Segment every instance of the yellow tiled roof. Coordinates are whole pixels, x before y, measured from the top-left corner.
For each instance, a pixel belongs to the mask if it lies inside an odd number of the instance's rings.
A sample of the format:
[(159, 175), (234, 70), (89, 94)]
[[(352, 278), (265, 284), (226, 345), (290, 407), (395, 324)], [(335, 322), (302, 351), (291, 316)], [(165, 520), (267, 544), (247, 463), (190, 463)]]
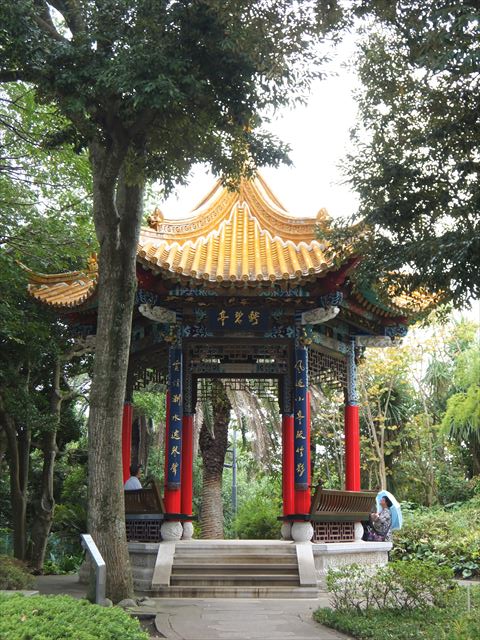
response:
[(186, 220), (165, 220), (158, 210), (149, 220), (150, 228), (142, 229), (139, 243), (138, 258), (148, 268), (173, 275), (216, 282), (279, 281), (294, 281), (317, 274), (321, 275), (333, 267), (332, 253), (325, 250), (325, 244), (315, 239), (315, 229), (316, 219), (291, 218), (268, 189), (262, 179), (258, 177), (251, 181), (243, 181), (238, 192), (231, 192), (219, 184), (197, 208), (194, 216)]
[(97, 280), (97, 273), (95, 269), (85, 271), (80, 271), (48, 275), (35, 273), (29, 270), (29, 281), (28, 290), (31, 295), (39, 301), (54, 307), (78, 307), (90, 298), (96, 288)]
[[(243, 180), (238, 191), (227, 190), (219, 181), (194, 210), (191, 217), (179, 220), (165, 219), (158, 209), (149, 217), (149, 227), (142, 228), (136, 257), (144, 267), (168, 277), (184, 277), (200, 281), (240, 283), (289, 281), (296, 282), (308, 277), (321, 276), (334, 267), (332, 252), (326, 249), (325, 244), (316, 239), (315, 227), (328, 217), (324, 209), (314, 218), (291, 218), (258, 173), (252, 180)], [(29, 293), (38, 300), (55, 307), (74, 307), (82, 305), (94, 292), (97, 282), (96, 264), (91, 264), (88, 271), (49, 275), (30, 273)]]

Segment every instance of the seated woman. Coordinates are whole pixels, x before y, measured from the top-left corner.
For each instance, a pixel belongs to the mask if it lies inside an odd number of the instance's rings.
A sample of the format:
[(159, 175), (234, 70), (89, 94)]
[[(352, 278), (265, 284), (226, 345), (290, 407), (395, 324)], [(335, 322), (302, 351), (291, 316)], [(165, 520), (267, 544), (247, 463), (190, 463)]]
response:
[(366, 541), (392, 541), (391, 524), (391, 514), (389, 509), (393, 504), (387, 496), (383, 496), (380, 501), (380, 505), (381, 509), (379, 513), (370, 513), (370, 524), (367, 525), (365, 533), (362, 539)]

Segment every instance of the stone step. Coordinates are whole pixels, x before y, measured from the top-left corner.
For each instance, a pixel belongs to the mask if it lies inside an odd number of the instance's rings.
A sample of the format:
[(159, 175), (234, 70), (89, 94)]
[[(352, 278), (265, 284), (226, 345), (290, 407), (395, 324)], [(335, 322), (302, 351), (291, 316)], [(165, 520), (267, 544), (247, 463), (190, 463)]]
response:
[(155, 597), (184, 598), (253, 598), (292, 599), (303, 598), (314, 599), (318, 598), (318, 589), (314, 587), (270, 586), (246, 586), (180, 586), (158, 587), (149, 592), (149, 596)]
[(175, 565), (190, 564), (206, 565), (215, 564), (266, 564), (274, 566), (278, 565), (285, 566), (283, 565), (297, 564), (296, 559), (296, 555), (274, 556), (267, 556), (260, 554), (237, 554), (233, 555), (221, 554), (211, 555), (189, 554), (179, 554), (175, 553), (174, 558)]
[(200, 574), (180, 575), (172, 574), (170, 581), (171, 586), (200, 586), (211, 587), (220, 586), (239, 587), (243, 585), (247, 585), (251, 587), (270, 586), (299, 586), (299, 579), (298, 575), (291, 575), (281, 574), (277, 575), (267, 574), (247, 574), (243, 575), (233, 574), (229, 575), (228, 574)]
[(270, 557), (274, 559), (296, 557), (296, 552), (295, 547), (292, 551), (278, 550), (265, 550), (259, 549), (237, 548), (230, 549), (220, 548), (218, 550), (208, 549), (182, 548), (175, 548), (175, 555), (178, 557), (185, 557), (198, 556), (214, 558), (220, 556), (230, 557), (234, 556), (255, 557)]
[(201, 562), (203, 563), (180, 561), (174, 560), (173, 573), (176, 575), (184, 575), (192, 572), (201, 573), (230, 574), (234, 575), (245, 574), (253, 574), (257, 573), (264, 574), (280, 574), (292, 573), (298, 576), (298, 565), (295, 563), (284, 563), (280, 564), (264, 563), (223, 563), (219, 562), (211, 563)]
[(265, 541), (221, 540), (195, 540), (191, 541), (180, 541), (176, 543), (176, 551), (181, 552), (202, 551), (200, 552), (213, 553), (221, 552), (228, 553), (263, 553), (267, 554), (272, 553), (295, 553), (295, 546), (292, 542), (272, 541), (269, 543)]

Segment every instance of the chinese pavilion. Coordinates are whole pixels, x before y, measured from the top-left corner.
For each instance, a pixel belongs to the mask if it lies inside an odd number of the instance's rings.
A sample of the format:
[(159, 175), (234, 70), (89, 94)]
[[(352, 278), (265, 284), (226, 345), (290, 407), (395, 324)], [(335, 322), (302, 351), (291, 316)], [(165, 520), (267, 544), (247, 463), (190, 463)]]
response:
[[(283, 474), (283, 516), (308, 515), (310, 507), (310, 385), (329, 383), (345, 390), (345, 424), (346, 490), (360, 491), (360, 439), (356, 384), (356, 364), (363, 349), (369, 345), (386, 346), (406, 334), (411, 310), (399, 299), (381, 300), (370, 291), (363, 291), (355, 284), (355, 270), (360, 258), (352, 249), (340, 250), (317, 238), (317, 225), (328, 230), (328, 214), (322, 209), (316, 219), (291, 217), (258, 173), (252, 180), (243, 180), (237, 192), (228, 190), (218, 182), (187, 219), (167, 220), (157, 208), (148, 219), (148, 227), (142, 228), (137, 251), (137, 272), (138, 284), (132, 328), (129, 366), (123, 422), (123, 465), (126, 478), (130, 462), (132, 418), (131, 399), (133, 390), (152, 382), (163, 383), (167, 390), (167, 415), (164, 501), (166, 512), (186, 522), (192, 513), (193, 417), (202, 378), (232, 379), (253, 385), (261, 379), (277, 389), (282, 418)], [(85, 271), (54, 275), (30, 274), (29, 292), (36, 300), (56, 308), (70, 324), (74, 333), (87, 344), (95, 344), (97, 265), (93, 258)]]

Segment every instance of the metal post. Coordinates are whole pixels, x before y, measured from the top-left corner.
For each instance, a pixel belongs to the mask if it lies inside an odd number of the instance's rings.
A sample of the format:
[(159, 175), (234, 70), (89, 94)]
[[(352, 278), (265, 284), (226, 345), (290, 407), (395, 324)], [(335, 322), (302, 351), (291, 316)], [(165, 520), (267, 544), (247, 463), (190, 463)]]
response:
[(95, 566), (96, 577), (95, 600), (96, 604), (103, 606), (105, 605), (106, 581), (106, 565), (95, 542), (90, 534), (81, 534), (82, 543), (82, 547), (86, 550)]

